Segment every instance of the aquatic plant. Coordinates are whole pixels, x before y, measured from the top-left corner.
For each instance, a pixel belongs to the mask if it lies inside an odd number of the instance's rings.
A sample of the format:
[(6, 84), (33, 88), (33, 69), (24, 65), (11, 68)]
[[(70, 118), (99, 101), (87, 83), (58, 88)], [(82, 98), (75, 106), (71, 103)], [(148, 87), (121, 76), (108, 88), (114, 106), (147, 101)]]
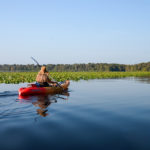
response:
[[(81, 80), (98, 79), (108, 79), (117, 78), (134, 77), (150, 77), (150, 72), (51, 72), (50, 75), (51, 76), (57, 81), (63, 81), (68, 79), (70, 80), (74, 80), (76, 81)], [(25, 82), (30, 83), (34, 82), (37, 74), (37, 72), (0, 72), (0, 83), (8, 83), (6, 84), (13, 83), (23, 83)]]

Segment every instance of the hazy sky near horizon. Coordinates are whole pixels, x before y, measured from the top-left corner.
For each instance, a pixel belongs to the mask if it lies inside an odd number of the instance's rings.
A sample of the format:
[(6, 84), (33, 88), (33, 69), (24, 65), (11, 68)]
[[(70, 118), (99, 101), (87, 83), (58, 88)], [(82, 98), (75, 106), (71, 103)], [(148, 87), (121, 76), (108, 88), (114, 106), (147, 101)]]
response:
[(29, 58), (32, 56), (36, 58), (41, 64), (63, 64), (86, 63), (92, 62), (95, 63), (111, 63), (132, 64), (150, 61), (150, 0), (0, 0), (0, 64), (31, 64), (35, 63)]

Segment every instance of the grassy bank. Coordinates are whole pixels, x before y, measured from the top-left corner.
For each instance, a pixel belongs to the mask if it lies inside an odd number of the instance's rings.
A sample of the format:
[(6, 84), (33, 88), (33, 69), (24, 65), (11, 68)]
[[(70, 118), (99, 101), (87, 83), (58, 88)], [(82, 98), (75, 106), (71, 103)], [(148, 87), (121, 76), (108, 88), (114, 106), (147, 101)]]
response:
[[(75, 80), (75, 81), (79, 80), (98, 79), (116, 78), (134, 77), (150, 77), (150, 72), (52, 72), (51, 75), (56, 81), (61, 81), (69, 79), (70, 80)], [(13, 83), (18, 83), (27, 82), (29, 83), (34, 82), (37, 74), (37, 72), (0, 72), (0, 83), (8, 83), (6, 84)]]

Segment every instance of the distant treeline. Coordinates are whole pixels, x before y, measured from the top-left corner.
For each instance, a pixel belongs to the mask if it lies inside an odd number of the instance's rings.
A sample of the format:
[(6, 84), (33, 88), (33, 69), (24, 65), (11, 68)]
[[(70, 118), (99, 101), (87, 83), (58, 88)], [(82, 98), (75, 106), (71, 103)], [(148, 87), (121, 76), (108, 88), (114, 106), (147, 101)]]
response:
[[(47, 64), (46, 66), (48, 71), (59, 72), (83, 72), (81, 71), (90, 72), (104, 72), (109, 71), (113, 72), (116, 71), (125, 72), (142, 71), (150, 71), (150, 62), (146, 63), (142, 63), (133, 65), (115, 64), (99, 63), (77, 64)], [(5, 65), (0, 65), (0, 72), (28, 72), (32, 71), (33, 72), (38, 71), (41, 69), (36, 65), (31, 64), (25, 65), (20, 65), (16, 64), (12, 65), (4, 64)]]

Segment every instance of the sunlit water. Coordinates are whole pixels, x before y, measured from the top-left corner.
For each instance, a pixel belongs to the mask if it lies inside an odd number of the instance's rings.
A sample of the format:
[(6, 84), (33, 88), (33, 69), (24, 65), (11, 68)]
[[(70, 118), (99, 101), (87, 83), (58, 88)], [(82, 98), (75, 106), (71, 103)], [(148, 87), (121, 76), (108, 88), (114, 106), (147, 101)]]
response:
[(38, 96), (28, 97), (18, 97), (18, 93), (17, 91), (19, 88), (27, 85), (27, 83), (15, 85), (0, 84), (0, 150), (11, 150), (18, 149), (22, 150), (37, 149), (35, 150), (47, 148), (45, 149), (57, 150), (67, 149), (80, 150), (78, 149), (87, 150), (142, 150), (150, 150), (150, 84), (148, 79), (136, 79), (132, 78), (130, 79), (116, 79), (94, 80), (74, 82), (72, 80), (69, 89), (69, 94), (61, 95)]

